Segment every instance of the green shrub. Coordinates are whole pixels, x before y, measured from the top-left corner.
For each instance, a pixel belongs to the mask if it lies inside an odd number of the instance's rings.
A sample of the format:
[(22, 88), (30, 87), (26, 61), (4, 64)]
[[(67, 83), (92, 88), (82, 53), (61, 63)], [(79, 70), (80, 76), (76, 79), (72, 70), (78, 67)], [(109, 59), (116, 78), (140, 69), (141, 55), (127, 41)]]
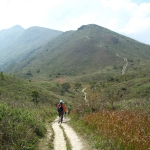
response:
[(0, 105), (0, 148), (1, 150), (12, 149), (31, 150), (37, 149), (36, 148), (36, 144), (38, 143), (38, 139), (39, 137), (43, 137), (46, 132), (46, 128), (38, 117), (26, 110), (14, 108), (8, 108), (8, 107), (1, 104)]
[(81, 83), (75, 83), (74, 88), (77, 89), (81, 88), (82, 84), (81, 86)]
[(68, 92), (68, 91), (71, 87), (69, 83), (63, 83), (61, 86), (64, 91), (67, 92)]

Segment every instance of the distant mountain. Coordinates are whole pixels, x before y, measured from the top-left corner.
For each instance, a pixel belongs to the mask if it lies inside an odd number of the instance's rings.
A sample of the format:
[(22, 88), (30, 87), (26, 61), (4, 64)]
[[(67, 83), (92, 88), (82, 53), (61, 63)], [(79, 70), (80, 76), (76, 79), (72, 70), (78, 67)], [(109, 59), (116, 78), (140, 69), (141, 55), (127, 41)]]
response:
[(20, 26), (14, 26), (14, 27), (0, 31), (0, 66), (1, 70), (2, 70), (10, 64), (15, 62), (16, 63), (24, 59), (30, 55), (30, 53), (33, 53), (42, 46), (46, 44), (46, 43), (50, 41), (54, 38), (63, 33), (62, 31), (59, 31), (46, 28), (38, 27), (32, 27), (25, 30)]
[(5, 29), (0, 31), (0, 51), (1, 53), (1, 49), (4, 47), (8, 46), (10, 44), (17, 38), (22, 34), (25, 29), (18, 25), (15, 26), (9, 29)]
[(110, 74), (121, 74), (121, 71), (126, 62), (128, 64), (127, 68), (129, 73), (131, 71), (138, 66), (143, 62), (150, 60), (150, 46), (139, 42), (127, 37), (107, 29), (93, 24), (89, 25), (84, 25), (79, 28), (75, 31), (68, 31), (58, 36), (43, 46), (37, 49), (36, 53), (32, 53), (18, 63), (12, 63), (5, 71), (11, 73), (15, 73), (21, 76), (28, 77), (40, 77), (47, 78), (59, 76), (64, 75), (85, 75), (94, 74), (99, 75), (105, 73), (110, 70)]

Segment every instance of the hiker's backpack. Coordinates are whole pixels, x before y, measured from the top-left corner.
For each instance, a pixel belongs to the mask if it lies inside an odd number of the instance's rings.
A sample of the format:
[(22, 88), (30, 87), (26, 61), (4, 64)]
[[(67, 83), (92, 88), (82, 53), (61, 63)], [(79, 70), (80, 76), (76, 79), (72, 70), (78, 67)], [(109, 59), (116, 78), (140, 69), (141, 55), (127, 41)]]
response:
[(58, 107), (58, 112), (63, 112), (63, 109), (61, 103)]

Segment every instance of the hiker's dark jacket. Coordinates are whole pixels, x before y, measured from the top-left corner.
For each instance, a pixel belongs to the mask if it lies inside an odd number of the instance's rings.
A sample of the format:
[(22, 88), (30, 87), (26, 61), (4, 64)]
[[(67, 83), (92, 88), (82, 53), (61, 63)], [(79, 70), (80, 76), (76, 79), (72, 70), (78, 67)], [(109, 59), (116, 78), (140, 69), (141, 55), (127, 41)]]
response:
[[(66, 108), (64, 104), (62, 104), (63, 112), (66, 113)], [(58, 108), (61, 104), (60, 103), (57, 105), (57, 110)]]

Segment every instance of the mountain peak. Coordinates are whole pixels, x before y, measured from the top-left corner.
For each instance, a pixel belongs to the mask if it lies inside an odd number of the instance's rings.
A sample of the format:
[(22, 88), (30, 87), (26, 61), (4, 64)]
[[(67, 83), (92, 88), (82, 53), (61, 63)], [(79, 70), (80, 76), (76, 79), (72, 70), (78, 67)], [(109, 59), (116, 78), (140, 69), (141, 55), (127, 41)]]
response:
[(21, 29), (25, 29), (19, 25), (16, 25), (10, 28), (11, 29), (20, 30)]
[(5, 32), (10, 31), (17, 31), (26, 30), (24, 28), (19, 25), (16, 25), (7, 29), (4, 29), (0, 30), (2, 32), (4, 32), (7, 31)]
[(78, 30), (82, 30), (87, 28), (91, 28), (100, 27), (102, 27), (95, 24), (89, 24), (87, 25), (82, 25), (82, 26), (78, 28)]

